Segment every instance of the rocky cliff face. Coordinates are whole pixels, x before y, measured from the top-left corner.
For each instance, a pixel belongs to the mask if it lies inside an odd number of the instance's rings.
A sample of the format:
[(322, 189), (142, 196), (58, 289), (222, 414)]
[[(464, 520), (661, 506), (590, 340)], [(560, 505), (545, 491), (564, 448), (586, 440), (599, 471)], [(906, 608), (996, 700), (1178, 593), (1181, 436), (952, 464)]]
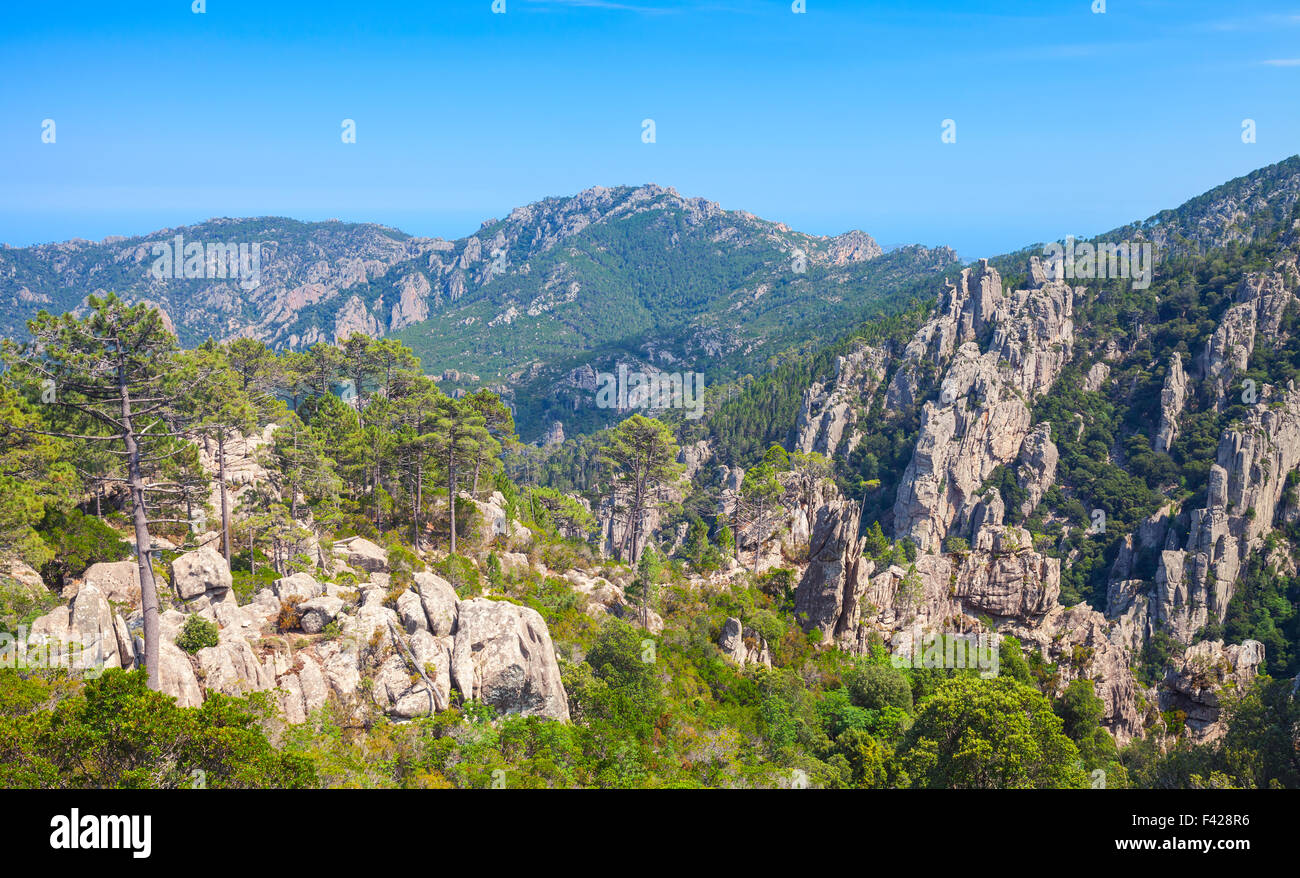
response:
[(938, 399), (925, 402), (915, 453), (903, 476), (894, 508), (894, 530), (926, 552), (938, 550), (948, 534), (971, 537), (971, 522), (980, 505), (983, 485), (997, 467), (1023, 458), (1025, 479), (1034, 486), (1036, 504), (1055, 465), (1050, 433), (1034, 432), (1029, 407), (1037, 396), (1048, 389), (1071, 354), (1073, 340), (1072, 307), (1074, 291), (1062, 282), (1045, 282), (1033, 289), (1004, 293), (999, 274), (985, 263), (979, 269), (963, 271), (960, 281), (947, 290), (939, 312), (911, 341), (890, 393), (901, 399), (914, 397), (919, 384), (904, 376), (916, 373), (919, 362), (930, 362), (941, 370)]
[(1162, 551), (1151, 598), (1152, 617), (1186, 644), (1205, 623), (1223, 621), (1238, 577), (1249, 554), (1262, 549), (1264, 535), (1273, 528), (1281, 510), (1288, 475), (1300, 464), (1300, 391), (1290, 390), (1275, 395), (1265, 386), (1262, 399), (1239, 428), (1226, 431), (1219, 444), (1214, 465), (1210, 469), (1207, 506), (1186, 512), (1188, 535), (1185, 543)]
[(1161, 414), (1159, 428), (1153, 444), (1154, 450), (1164, 453), (1169, 453), (1177, 434), (1178, 421), (1187, 402), (1187, 376), (1183, 369), (1181, 357), (1176, 356), (1171, 359), (1161, 395)]
[(1186, 715), (1186, 724), (1197, 740), (1212, 741), (1222, 736), (1223, 728), (1219, 721), (1222, 709), (1222, 699), (1225, 692), (1238, 694), (1248, 687), (1264, 662), (1264, 646), (1257, 641), (1247, 639), (1243, 644), (1227, 646), (1221, 641), (1202, 641), (1175, 658), (1168, 670), (1160, 699), (1161, 711), (1180, 710)]
[(860, 412), (855, 407), (872, 397), (883, 381), (888, 354), (883, 350), (861, 344), (850, 353), (838, 358), (833, 381), (815, 383), (805, 391), (797, 422), (795, 446), (804, 453), (817, 452), (830, 457), (838, 452), (851, 453), (860, 438), (858, 423)]
[[(997, 468), (1006, 467), (1023, 493), (1017, 516), (1029, 518), (1055, 481), (1060, 457), (1049, 423), (1033, 423), (1032, 406), (1054, 383), (1074, 351), (1073, 288), (1053, 280), (1032, 259), (1027, 290), (1004, 290), (999, 274), (987, 264), (966, 271), (942, 295), (936, 312), (896, 357), (864, 346), (839, 362), (835, 381), (808, 389), (797, 428), (798, 447), (842, 453), (855, 432), (850, 412), (866, 410), (877, 391), (886, 396), (886, 408), (920, 405), (921, 426), (893, 508), (894, 533), (917, 546), (916, 558), (906, 565), (869, 558), (859, 534), (857, 504), (829, 496), (812, 516), (809, 561), (796, 591), (796, 612), (829, 643), (864, 652), (873, 638), (889, 642), (916, 629), (957, 634), (991, 629), (1015, 637), (1058, 667), (1061, 688), (1076, 678), (1092, 679), (1106, 707), (1105, 723), (1121, 742), (1144, 733), (1147, 718), (1141, 705), (1156, 700), (1155, 693), (1142, 694), (1132, 672), (1140, 650), (1156, 630), (1169, 630), (1186, 642), (1207, 620), (1221, 620), (1246, 551), (1255, 551), (1277, 515), (1287, 473), (1300, 464), (1300, 397), (1263, 391), (1269, 402), (1256, 406), (1247, 422), (1225, 433), (1211, 471), (1208, 507), (1181, 515), (1169, 507), (1123, 540), (1113, 569), (1108, 611), (1060, 605), (1061, 561), (1035, 546), (1029, 530), (1007, 525), (1005, 499), (988, 483)], [(1191, 381), (1180, 358), (1172, 359), (1164, 380), (1156, 451), (1167, 452), (1176, 440)], [(1242, 300), (1224, 320), (1253, 328), (1253, 316), (1286, 308), (1285, 286), (1254, 280), (1242, 292)], [(1195, 734), (1213, 735), (1213, 697), (1174, 674), (1161, 688), (1201, 720)], [(1258, 663), (1256, 652), (1234, 648), (1221, 656), (1227, 677), (1247, 679)], [(1129, 578), (1143, 554), (1160, 556), (1154, 583)], [(1213, 344), (1204, 368), (1216, 381), (1232, 374)], [(1088, 370), (1087, 385), (1099, 391), (1110, 378), (1103, 362)], [(888, 388), (879, 386), (890, 365), (896, 366)], [(1191, 651), (1178, 657), (1179, 667), (1195, 663)], [(1181, 545), (1179, 520), (1190, 534)]]
[[(1210, 468), (1204, 506), (1178, 511), (1166, 509), (1125, 540), (1110, 576), (1108, 615), (1121, 621), (1132, 637), (1162, 628), (1187, 645), (1204, 625), (1223, 622), (1238, 579), (1251, 554), (1261, 552), (1265, 535), (1288, 518), (1292, 504), (1285, 501), (1288, 475), (1300, 465), (1300, 392), (1242, 381), (1258, 337), (1276, 344), (1286, 310), (1296, 303), (1294, 291), (1300, 284), (1293, 251), (1283, 250), (1274, 271), (1248, 273), (1198, 361), (1202, 379), (1209, 383), (1215, 404), (1220, 410), (1240, 402), (1246, 405), (1246, 417), (1223, 431)], [(1161, 421), (1155, 450), (1167, 450), (1177, 434), (1178, 420), (1186, 403), (1188, 379), (1176, 357), (1167, 373), (1161, 397)], [(1150, 584), (1130, 578), (1140, 554), (1159, 552), (1154, 578)]]
[(1232, 376), (1245, 372), (1258, 337), (1275, 338), (1287, 309), (1295, 299), (1293, 292), (1300, 283), (1300, 274), (1297, 270), (1295, 253), (1287, 253), (1272, 272), (1250, 273), (1241, 283), (1235, 301), (1224, 314), (1200, 358), (1201, 375), (1214, 384), (1220, 405), (1232, 392)]

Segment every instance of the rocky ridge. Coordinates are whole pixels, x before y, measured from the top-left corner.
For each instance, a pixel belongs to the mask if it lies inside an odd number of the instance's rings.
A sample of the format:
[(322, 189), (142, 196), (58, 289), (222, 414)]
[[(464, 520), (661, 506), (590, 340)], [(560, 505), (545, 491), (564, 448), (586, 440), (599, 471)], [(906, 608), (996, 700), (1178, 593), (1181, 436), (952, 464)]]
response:
[[(837, 452), (853, 441), (850, 411), (868, 409), (874, 394), (883, 394), (887, 409), (920, 406), (920, 430), (893, 507), (893, 533), (916, 546), (916, 557), (905, 565), (868, 556), (857, 502), (830, 495), (814, 514), (807, 560), (795, 595), (795, 613), (824, 641), (858, 653), (915, 629), (962, 634), (990, 629), (1016, 638), (1060, 668), (1058, 687), (1080, 677), (1092, 680), (1105, 706), (1105, 724), (1121, 744), (1145, 733), (1149, 707), (1162, 699), (1183, 705), (1193, 734), (1207, 739), (1217, 735), (1218, 703), (1210, 688), (1173, 673), (1159, 692), (1144, 690), (1132, 674), (1138, 653), (1159, 626), (1185, 640), (1211, 617), (1221, 619), (1246, 546), (1255, 551), (1275, 516), (1286, 474), (1300, 464), (1300, 435), (1293, 436), (1299, 403), (1289, 391), (1253, 412), (1247, 424), (1224, 435), (1212, 473), (1209, 507), (1187, 515), (1190, 531), (1186, 548), (1175, 545), (1171, 511), (1127, 539), (1114, 575), (1124, 577), (1136, 551), (1161, 550), (1160, 573), (1149, 595), (1137, 581), (1116, 578), (1106, 614), (1085, 605), (1060, 605), (1061, 560), (1042, 553), (1026, 529), (1004, 523), (1007, 512), (1001, 493), (986, 486), (998, 467), (1009, 467), (1024, 495), (1018, 518), (1027, 518), (1054, 483), (1059, 456), (1049, 423), (1032, 423), (1032, 403), (1050, 389), (1074, 350), (1073, 302), (1080, 291), (1053, 280), (1031, 259), (1026, 290), (1004, 290), (999, 274), (985, 262), (965, 272), (941, 294), (937, 310), (899, 354), (861, 348), (841, 360), (831, 389), (816, 384), (807, 391), (795, 436), (799, 448)], [(1176, 358), (1166, 374), (1158, 447), (1173, 444), (1189, 378)], [(1253, 642), (1213, 652), (1223, 669), (1221, 679), (1247, 680), (1262, 661), (1262, 645)], [(1252, 283), (1242, 311), (1257, 314), (1262, 296), (1278, 308), (1273, 284)], [(1208, 647), (1198, 644), (1178, 659), (1177, 667), (1189, 666)], [(1105, 367), (1089, 371), (1089, 383), (1099, 388), (1108, 379)], [(888, 371), (893, 375), (884, 389), (879, 376)]]

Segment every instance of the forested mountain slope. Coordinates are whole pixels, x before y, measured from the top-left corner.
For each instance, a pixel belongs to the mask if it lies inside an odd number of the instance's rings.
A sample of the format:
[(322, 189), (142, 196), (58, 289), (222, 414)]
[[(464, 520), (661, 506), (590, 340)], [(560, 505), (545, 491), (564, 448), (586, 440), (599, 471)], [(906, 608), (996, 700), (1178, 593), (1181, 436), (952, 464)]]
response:
[[(821, 238), (651, 184), (640, 187), (601, 187), (520, 207), (459, 241), (413, 237), (384, 226), (337, 222), (307, 223), (281, 218), (225, 219), (134, 237), (0, 249), (0, 335), (20, 337), (26, 320), (42, 308), (57, 313), (84, 308), (86, 295), (114, 291), (131, 301), (148, 301), (166, 312), (183, 344), (193, 346), (208, 338), (254, 337), (277, 349), (300, 350), (357, 333), (398, 336), (417, 353), (427, 372), (464, 391), (490, 385), (516, 405), (523, 435), (535, 440), (554, 414), (563, 415), (572, 433), (608, 419), (593, 406), (574, 414), (570, 373), (581, 365), (603, 366), (618, 356), (648, 368), (706, 372), (710, 384), (756, 369), (787, 345), (816, 340), (828, 328), (888, 310), (897, 291), (956, 262), (948, 248), (906, 247), (887, 253), (861, 231)], [(245, 244), (247, 256), (239, 277), (212, 245)], [(171, 270), (154, 271), (162, 252), (171, 254)]]

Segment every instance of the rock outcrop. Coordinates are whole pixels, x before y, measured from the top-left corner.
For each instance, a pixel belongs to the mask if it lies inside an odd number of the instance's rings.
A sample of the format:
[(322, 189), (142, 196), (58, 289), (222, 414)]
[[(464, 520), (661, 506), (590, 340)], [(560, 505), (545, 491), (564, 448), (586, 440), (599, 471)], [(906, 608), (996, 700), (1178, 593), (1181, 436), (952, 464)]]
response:
[(547, 429), (542, 440), (542, 446), (548, 448), (560, 445), (565, 441), (565, 435), (563, 423), (557, 420), (553, 420)]
[(1161, 552), (1150, 600), (1151, 623), (1163, 626), (1184, 643), (1189, 643), (1198, 630), (1209, 622), (1222, 622), (1235, 589), (1235, 583), (1250, 554), (1261, 549), (1265, 534), (1274, 527), (1281, 512), (1288, 474), (1300, 464), (1300, 391), (1289, 390), (1277, 395), (1266, 385), (1245, 423), (1224, 432), (1208, 477), (1207, 506), (1188, 512), (1188, 535), (1184, 547), (1171, 546)]
[[(926, 324), (908, 346), (908, 356), (916, 361), (925, 356), (945, 370), (936, 400), (924, 403), (921, 430), (912, 459), (901, 480), (893, 512), (894, 533), (912, 540), (923, 552), (938, 551), (954, 522), (969, 522), (984, 485), (998, 466), (1012, 463), (1023, 454), (1031, 469), (1046, 470), (1050, 434), (1034, 434), (1029, 405), (1050, 387), (1070, 355), (1073, 341), (1073, 290), (1062, 282), (1050, 281), (1034, 289), (1004, 293), (998, 273), (985, 263), (978, 269), (964, 271), (958, 284), (950, 286), (939, 315)], [(1041, 477), (1034, 480), (1041, 495)], [(1033, 434), (1030, 449), (1024, 446)]]
[(1273, 272), (1247, 273), (1238, 290), (1235, 303), (1224, 313), (1201, 358), (1202, 375), (1213, 383), (1220, 406), (1229, 395), (1235, 375), (1246, 371), (1259, 333), (1271, 338), (1278, 332), (1287, 308), (1295, 299), (1294, 291), (1300, 284), (1300, 277), (1294, 261), (1280, 263)]
[(546, 624), (535, 610), (506, 602), (478, 598), (458, 603), (451, 671), (452, 682), (466, 698), (476, 698), (493, 705), (504, 712), (537, 715), (565, 721), (569, 719), (568, 699), (561, 683), (553, 646)]
[[(1049, 423), (1032, 424), (1031, 404), (1051, 387), (1073, 352), (1073, 290), (1031, 262), (1029, 290), (1004, 291), (998, 273), (985, 263), (966, 271), (942, 296), (938, 314), (921, 327), (905, 349), (885, 395), (886, 419), (909, 406), (921, 406), (921, 426), (913, 455), (899, 485), (892, 516), (895, 536), (908, 539), (919, 549), (913, 561), (901, 562), (897, 555), (879, 561), (866, 556), (856, 503), (828, 497), (814, 514), (808, 564), (795, 591), (795, 611), (806, 629), (820, 631), (822, 642), (865, 653), (874, 639), (888, 642), (916, 630), (956, 635), (985, 631), (1018, 637), (1023, 646), (1058, 666), (1061, 690), (1074, 678), (1093, 679), (1105, 707), (1104, 723), (1121, 743), (1143, 733), (1138, 688), (1131, 672), (1133, 646), (1111, 632), (1117, 626), (1084, 604), (1070, 609), (1060, 605), (1061, 561), (1036, 549), (1028, 529), (1005, 525), (1006, 499), (987, 484), (997, 467), (1008, 467), (1025, 498), (1015, 513), (1030, 517), (1055, 481), (1059, 455)], [(1090, 380), (1098, 389), (1107, 379), (1108, 367), (1091, 370)], [(845, 394), (848, 405), (864, 403)]]
[(1110, 368), (1105, 362), (1099, 362), (1092, 365), (1086, 375), (1084, 389), (1090, 392), (1096, 392), (1101, 390), (1106, 384), (1109, 379)]
[[(110, 603), (121, 604), (129, 610), (140, 607), (141, 591), (139, 565), (135, 558), (117, 562), (101, 562), (91, 565), (86, 571), (83, 578), (84, 584), (95, 586)], [(69, 598), (73, 596), (65, 586), (64, 597)]]
[(805, 391), (797, 421), (795, 447), (806, 453), (815, 451), (830, 457), (842, 448), (844, 454), (851, 453), (862, 437), (857, 427), (859, 415), (854, 406), (861, 400), (870, 398), (884, 380), (887, 355), (884, 350), (860, 344), (853, 351), (837, 358), (835, 378), (827, 384), (818, 381)]
[(808, 565), (795, 591), (795, 613), (807, 630), (820, 630), (822, 641), (829, 643), (850, 633), (851, 622), (858, 599), (873, 568), (872, 561), (862, 559), (862, 541), (858, 536), (860, 509), (855, 502), (838, 498), (816, 510), (810, 544)]
[(719, 645), (724, 655), (738, 665), (757, 664), (770, 668), (772, 664), (771, 654), (766, 640), (756, 631), (743, 625), (740, 619), (732, 617), (727, 620), (719, 640)]
[(1022, 443), (1016, 476), (1019, 486), (1025, 491), (1026, 497), (1019, 511), (1022, 518), (1028, 518), (1037, 507), (1046, 491), (1054, 484), (1059, 457), (1058, 449), (1051, 437), (1051, 424), (1042, 421)]
[[(448, 581), (427, 571), (414, 574), (414, 587), (395, 597), (396, 611), (385, 604), (391, 598), (389, 574), (375, 570), (359, 589), (345, 589), (301, 572), (280, 579), (241, 607), (232, 599), (230, 572), (218, 552), (203, 549), (178, 557), (171, 568), (178, 595), (188, 597), (160, 614), (160, 687), (182, 706), (198, 706), (212, 692), (236, 696), (275, 690), (286, 722), (299, 724), (333, 697), (348, 711), (376, 710), (405, 719), (447, 709), (455, 690), (465, 699), (479, 699), (500, 711), (568, 720), (568, 703), (547, 625), (537, 611), (508, 602), (483, 598), (461, 601)], [(25, 647), (75, 670), (96, 672), (104, 668), (133, 667), (142, 644), (142, 613), (137, 607), (126, 620), (116, 612), (94, 582), (84, 583), (71, 603), (34, 620)], [(217, 622), (218, 643), (188, 655), (175, 644), (192, 612)], [(370, 545), (349, 540), (343, 548), (362, 575), (380, 559)], [(281, 638), (274, 628), (283, 602), (296, 604), (301, 633)]]
[(62, 667), (76, 671), (97, 673), (110, 668), (134, 668), (136, 661), (136, 651), (125, 622), (95, 585), (87, 583), (82, 586), (69, 605), (57, 607), (48, 613), (33, 620), (28, 630), (26, 648), (29, 663), (41, 662), (52, 667)]
[(1159, 428), (1153, 444), (1154, 451), (1164, 453), (1169, 452), (1177, 435), (1178, 421), (1187, 402), (1187, 376), (1183, 369), (1181, 357), (1176, 354), (1171, 358), (1161, 395), (1161, 414)]
[(276, 580), (272, 587), (275, 597), (284, 602), (305, 601), (312, 599), (324, 594), (325, 587), (310, 574), (301, 571)]
[(372, 573), (388, 571), (388, 560), (386, 551), (371, 541), (361, 537), (351, 537), (335, 543), (333, 547), (334, 556), (341, 559), (351, 568)]
[(1197, 740), (1204, 742), (1217, 740), (1225, 731), (1221, 722), (1222, 698), (1225, 692), (1243, 693), (1251, 684), (1264, 662), (1265, 654), (1263, 643), (1253, 640), (1247, 640), (1238, 645), (1225, 646), (1222, 641), (1203, 641), (1188, 648), (1171, 661), (1160, 696), (1161, 711), (1180, 710), (1186, 714), (1186, 724)]
[(171, 580), (173, 588), (182, 600), (189, 601), (203, 597), (213, 600), (224, 599), (224, 594), (231, 589), (233, 582), (232, 575), (222, 555), (209, 545), (177, 557), (171, 564)]

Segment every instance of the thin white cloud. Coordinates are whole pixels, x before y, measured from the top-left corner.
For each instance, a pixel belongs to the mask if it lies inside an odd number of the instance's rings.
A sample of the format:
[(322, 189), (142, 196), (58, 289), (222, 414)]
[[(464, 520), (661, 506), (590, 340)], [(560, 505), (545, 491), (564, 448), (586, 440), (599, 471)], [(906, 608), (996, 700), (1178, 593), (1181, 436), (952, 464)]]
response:
[(1281, 67), (1300, 67), (1300, 58), (1292, 58), (1288, 59), (1271, 59), (1260, 62), (1266, 66)]
[(616, 2), (612, 0), (524, 0), (531, 6), (545, 7), (546, 6), (576, 8), (591, 8), (634, 12), (648, 14), (662, 14), (679, 10), (666, 9), (652, 6), (638, 5)]
[(1232, 19), (1209, 22), (1207, 25), (1211, 30), (1222, 31), (1260, 30), (1282, 26), (1295, 26), (1300, 25), (1300, 14), (1269, 14), (1245, 18)]

